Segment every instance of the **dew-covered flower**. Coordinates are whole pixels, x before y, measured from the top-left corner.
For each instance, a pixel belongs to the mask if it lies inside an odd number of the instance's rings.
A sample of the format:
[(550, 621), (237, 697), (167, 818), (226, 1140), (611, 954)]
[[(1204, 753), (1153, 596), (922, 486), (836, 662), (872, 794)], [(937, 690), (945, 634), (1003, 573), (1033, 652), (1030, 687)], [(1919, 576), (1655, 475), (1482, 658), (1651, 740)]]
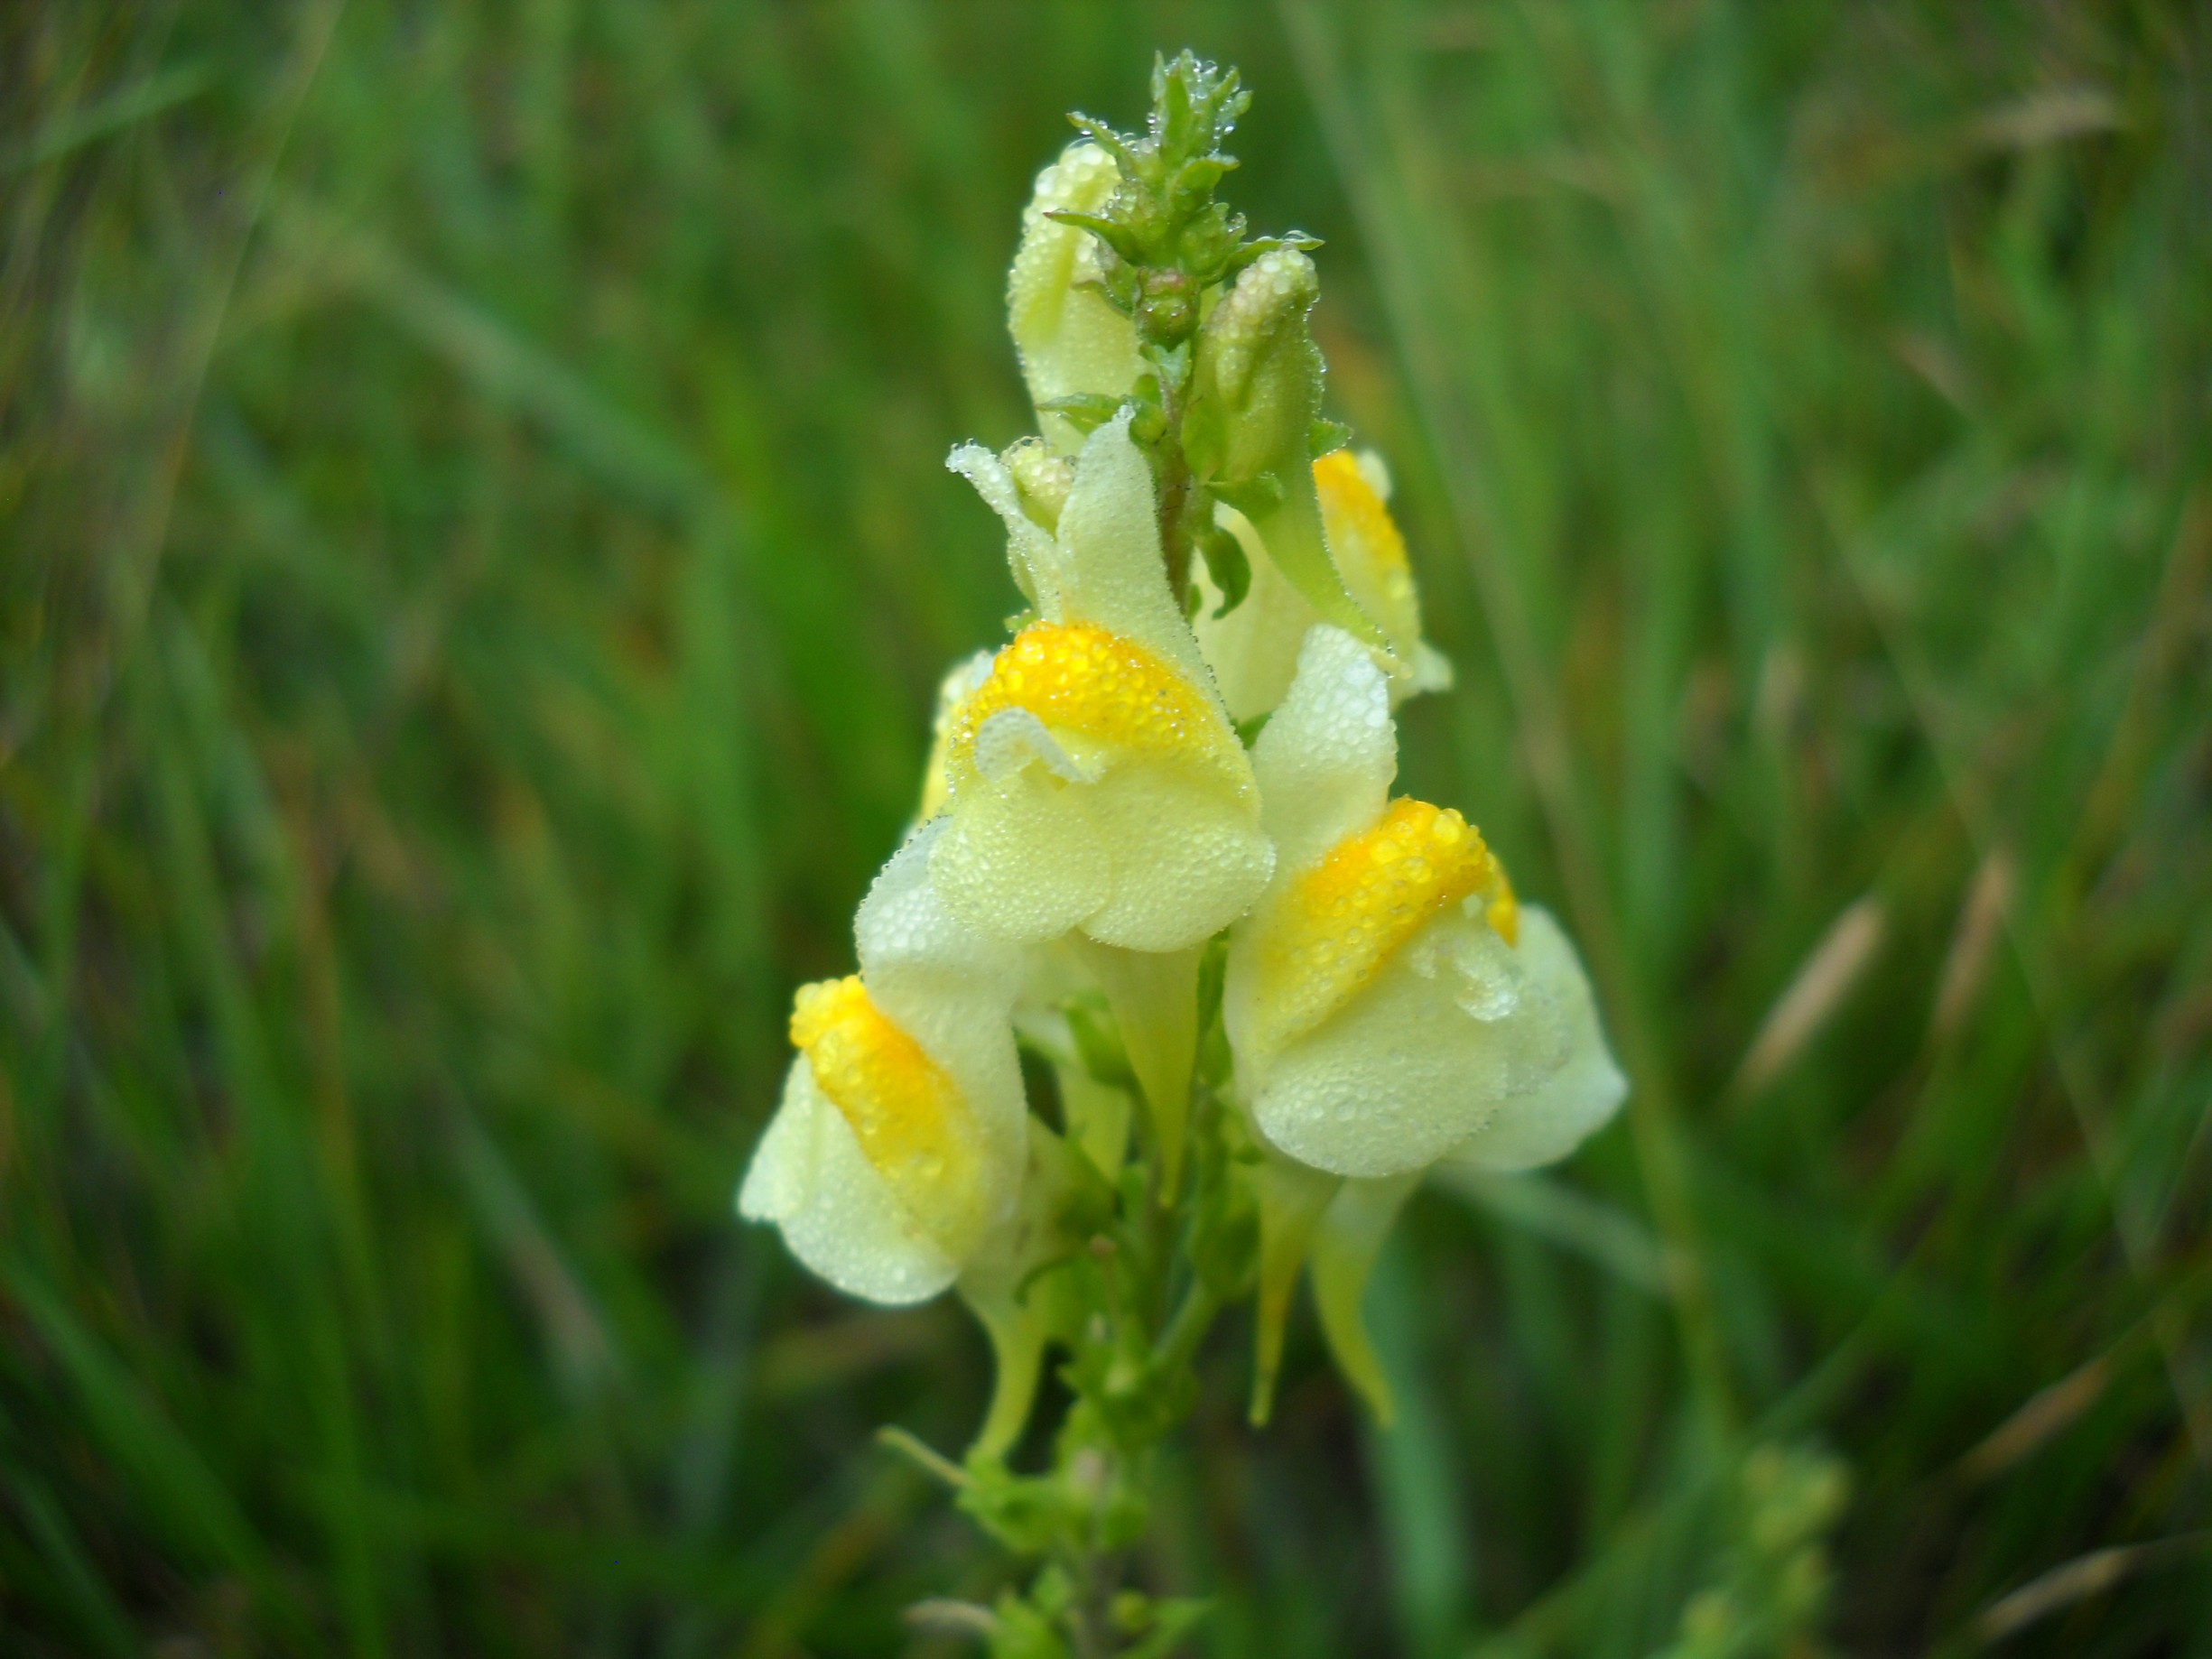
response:
[(1021, 239), (1008, 275), (1008, 323), (1046, 441), (1055, 452), (1071, 452), (1081, 445), (1077, 427), (1045, 406), (1058, 399), (1085, 395), (1121, 398), (1133, 387), (1142, 368), (1134, 323), (1107, 300), (1101, 287), (1100, 244), (1090, 232), (1048, 217), (1054, 211), (1097, 212), (1114, 191), (1120, 177), (1114, 161), (1104, 149), (1088, 141), (1077, 141), (1038, 175), (1031, 201), (1023, 214)]
[(1126, 413), (1099, 429), (1086, 443), (1051, 529), (1036, 521), (1007, 463), (973, 445), (955, 451), (949, 464), (970, 478), (1008, 526), (1010, 561), (1036, 613), (949, 716), (942, 747), (943, 796), (930, 874), (950, 911), (979, 930), (1004, 939), (1041, 942), (1076, 929), (1101, 943), (1148, 952), (1177, 951), (1203, 941), (1244, 912), (1265, 884), (1273, 861), (1250, 764), (1164, 575), (1149, 467), (1129, 439)]
[(862, 904), (854, 924), (860, 973), (800, 987), (790, 1024), (795, 1056), (777, 1110), (757, 1148), (738, 1199), (742, 1215), (778, 1225), (793, 1252), (819, 1275), (849, 1293), (886, 1304), (920, 1302), (947, 1288), (1015, 1217), (1027, 1151), (1027, 1110), (1009, 1016), (1024, 969), (1021, 951), (965, 925), (943, 904), (928, 879), (929, 854), (941, 831), (926, 826), (893, 857)]
[[(1388, 508), (1390, 483), (1386, 466), (1376, 452), (1339, 449), (1314, 462), (1311, 468), (1330, 558), (1345, 591), (1380, 630), (1387, 644), (1371, 650), (1388, 680), (1393, 705), (1417, 693), (1447, 688), (1452, 681), (1451, 664), (1423, 637), (1419, 598), (1403, 535)], [(1287, 690), (1305, 635), (1324, 616), (1278, 569), (1244, 516), (1224, 509), (1222, 521), (1244, 549), (1250, 572), (1250, 589), (1241, 602), (1222, 615), (1218, 592), (1204, 576), (1194, 628), (1232, 718), (1248, 720), (1273, 710)]]
[(1457, 811), (1387, 795), (1397, 765), (1387, 681), (1366, 650), (1342, 631), (1321, 626), (1308, 634), (1291, 689), (1256, 745), (1253, 760), (1279, 863), (1267, 894), (1231, 934), (1223, 1007), (1243, 1097), (1265, 1141), (1297, 1163), (1340, 1176), (1379, 1179), (1422, 1170), (1445, 1155), (1494, 1169), (1525, 1169), (1562, 1157), (1616, 1109), (1626, 1087), (1603, 1043), (1589, 986), (1569, 942), (1546, 911), (1518, 905), (1497, 858)]

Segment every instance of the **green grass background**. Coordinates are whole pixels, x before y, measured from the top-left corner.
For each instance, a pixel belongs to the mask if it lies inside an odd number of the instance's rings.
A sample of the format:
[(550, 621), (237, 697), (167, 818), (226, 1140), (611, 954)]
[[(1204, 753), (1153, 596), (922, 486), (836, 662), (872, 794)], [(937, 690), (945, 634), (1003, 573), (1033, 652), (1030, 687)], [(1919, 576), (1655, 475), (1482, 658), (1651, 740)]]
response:
[(1018, 209), (1071, 105), (1129, 123), (1156, 47), (1237, 60), (1259, 91), (1232, 190), (1259, 227), (1319, 233), (1332, 409), (1390, 458), (1435, 634), (1462, 686), (1409, 709), (1405, 788), (1464, 808), (1584, 943), (1636, 1093), (1622, 1122), (1545, 1180), (1421, 1199), (1370, 1304), (1408, 1406), (1394, 1435), (1369, 1431), (1301, 1322), (1275, 1428), (1242, 1426), (1243, 1331), (1223, 1336), (1145, 1572), (1219, 1599), (1195, 1649), (1213, 1655), (1646, 1655), (1748, 1547), (1726, 1495), (1758, 1445), (1819, 1448), (1849, 1469), (1829, 1638), (1845, 1654), (2212, 1654), (2212, 26), (2189, 5), (1325, 0), (1188, 5), (338, 0), (68, 2), (0, 11), (0, 1639), (8, 1654), (782, 1655), (957, 1652), (903, 1635), (897, 1609), (924, 1594), (991, 1595), (1007, 1570), (869, 1432), (887, 1420), (957, 1447), (988, 1386), (983, 1345), (956, 1308), (871, 1312), (813, 1284), (730, 1200), (778, 1085), (790, 987), (848, 966), (850, 912), (911, 811), (935, 678), (1016, 606), (994, 524), (942, 457), (1027, 424), (1000, 304)]

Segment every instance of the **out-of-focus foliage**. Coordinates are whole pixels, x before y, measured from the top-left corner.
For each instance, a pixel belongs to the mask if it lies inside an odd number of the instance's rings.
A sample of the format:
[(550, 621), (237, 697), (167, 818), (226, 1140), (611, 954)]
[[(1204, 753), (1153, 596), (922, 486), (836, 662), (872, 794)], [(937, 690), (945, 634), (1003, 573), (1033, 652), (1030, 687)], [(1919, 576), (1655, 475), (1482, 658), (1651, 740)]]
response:
[(1156, 46), (1233, 59), (1257, 90), (1236, 194), (1257, 223), (1318, 232), (1331, 410), (1391, 457), (1436, 635), (1462, 688), (1409, 710), (1408, 787), (1459, 804), (1585, 943), (1635, 1091), (1627, 1117), (1557, 1177), (1427, 1194), (1371, 1299), (1401, 1423), (1374, 1434), (1297, 1327), (1273, 1430), (1243, 1427), (1241, 1365), (1218, 1364), (1166, 1505), (1155, 1588), (1217, 1596), (1194, 1649), (1219, 1655), (1752, 1654), (1823, 1598), (1841, 1651), (2170, 1655), (2212, 1646), (2212, 1130), (2211, 32), (2196, 6), (1281, 0), (1279, 5), (319, 0), (256, 6), (80, 2), (0, 11), (0, 1642), (18, 1654), (857, 1654), (959, 1648), (902, 1630), (899, 1608), (956, 1580), (988, 1601), (1001, 1570), (871, 1428), (963, 1441), (987, 1388), (982, 1345), (953, 1311), (857, 1312), (730, 1217), (730, 1196), (780, 1078), (788, 988), (850, 965), (843, 919), (911, 811), (936, 677), (1014, 609), (996, 531), (942, 458), (1027, 424), (1000, 307), (1017, 213), (1071, 106), (1132, 120)]

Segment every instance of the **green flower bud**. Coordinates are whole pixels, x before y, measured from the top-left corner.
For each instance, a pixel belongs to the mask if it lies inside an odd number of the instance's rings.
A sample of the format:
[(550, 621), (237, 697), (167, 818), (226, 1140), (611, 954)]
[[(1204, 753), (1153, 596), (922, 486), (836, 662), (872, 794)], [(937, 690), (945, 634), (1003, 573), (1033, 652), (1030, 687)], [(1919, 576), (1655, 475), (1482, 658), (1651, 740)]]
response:
[(1308, 327), (1308, 315), (1320, 292), (1315, 265), (1303, 251), (1288, 246), (1269, 250), (1246, 267), (1197, 333), (1191, 399), (1183, 427), (1185, 450), (1196, 477), (1250, 522), (1275, 565), (1322, 616), (1373, 646), (1388, 648), (1384, 635), (1346, 591), (1328, 551), (1311, 464), (1310, 440), (1320, 412), (1324, 362)]
[(1148, 271), (1134, 317), (1140, 338), (1154, 346), (1173, 347), (1188, 338), (1198, 322), (1198, 310), (1193, 283), (1180, 269)]

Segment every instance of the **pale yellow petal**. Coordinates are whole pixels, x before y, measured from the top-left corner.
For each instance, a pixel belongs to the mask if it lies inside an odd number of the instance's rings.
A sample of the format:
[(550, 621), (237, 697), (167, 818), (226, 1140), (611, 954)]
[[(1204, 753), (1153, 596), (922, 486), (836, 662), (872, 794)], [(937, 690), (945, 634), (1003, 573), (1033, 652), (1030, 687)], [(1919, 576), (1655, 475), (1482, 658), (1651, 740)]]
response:
[[(1009, 325), (1032, 399), (1037, 405), (1081, 393), (1121, 397), (1131, 389), (1141, 368), (1133, 325), (1098, 291), (1098, 243), (1089, 233), (1047, 218), (1051, 210), (1098, 211), (1114, 190), (1119, 173), (1110, 155), (1086, 141), (1078, 141), (1041, 173), (1023, 218), (1023, 233), (1008, 279)], [(1041, 429), (1056, 450), (1073, 450), (1080, 440), (1077, 428), (1058, 414), (1042, 413)]]
[(1100, 1179), (1065, 1142), (1033, 1117), (1026, 1122), (1026, 1163), (1021, 1204), (1014, 1216), (963, 1268), (959, 1280), (960, 1294), (983, 1323), (994, 1351), (996, 1379), (990, 1407), (970, 1454), (986, 1458), (1002, 1457), (1020, 1437), (1034, 1401), (1046, 1342), (1056, 1334), (1065, 1336), (1068, 1319), (1056, 1302), (1055, 1284), (1037, 1271), (1076, 1247), (1061, 1222), (1072, 1192)]
[(1256, 802), (1249, 791), (1231, 792), (1215, 774), (1188, 771), (1179, 765), (1128, 764), (1113, 767), (1083, 791), (1084, 805), (1113, 864), (1110, 896), (1082, 922), (1092, 940), (1138, 951), (1176, 951), (1201, 943), (1243, 914), (1267, 885), (1274, 853), (1258, 821)]
[(1613, 1116), (1627, 1095), (1627, 1083), (1605, 1043), (1591, 986), (1571, 944), (1548, 911), (1532, 905), (1520, 907), (1520, 957), (1529, 978), (1532, 999), (1553, 1007), (1563, 1028), (1564, 1055), (1538, 1086), (1504, 1100), (1491, 1121), (1449, 1153), (1449, 1160), (1495, 1172), (1522, 1171), (1561, 1160)]
[(960, 708), (988, 678), (993, 663), (993, 653), (982, 650), (957, 663), (940, 683), (933, 726), (932, 747), (927, 760), (917, 821), (925, 823), (941, 812), (949, 796), (946, 760), (953, 725)]
[(1385, 678), (1363, 645), (1341, 630), (1322, 624), (1309, 630), (1297, 654), (1297, 677), (1252, 750), (1252, 765), (1261, 795), (1263, 825), (1275, 845), (1284, 877), (1305, 868), (1345, 838), (1376, 822), (1383, 813), (1397, 764), (1397, 746)]
[(1163, 1200), (1171, 1200), (1178, 1184), (1185, 1121), (1197, 1041), (1196, 993), (1202, 945), (1153, 953), (1092, 942), (1081, 954), (1106, 995), (1129, 1060), (1148, 1103), (1160, 1156)]
[(1076, 461), (1073, 483), (1059, 517), (1055, 571), (1056, 609), (1040, 607), (1047, 620), (1095, 626), (1141, 647), (1184, 679), (1219, 714), (1220, 705), (1191, 629), (1169, 587), (1160, 543), (1151, 467), (1130, 438), (1127, 413), (1100, 427), (1086, 442)]
[(1241, 932), (1232, 951), (1225, 1006), (1237, 1052), (1264, 1070), (1270, 1056), (1365, 994), (1380, 975), (1399, 965), (1417, 935), (1471, 897), (1497, 890), (1500, 871), (1477, 832), (1455, 812), (1405, 798), (1390, 803), (1373, 826), (1341, 839), (1320, 858), (1275, 888)]
[(1345, 1182), (1322, 1216), (1312, 1243), (1312, 1274), (1315, 1302), (1323, 1331), (1339, 1368), (1367, 1402), (1380, 1424), (1389, 1426), (1395, 1413), (1389, 1380), (1369, 1339), (1362, 1310), (1365, 1288), (1389, 1228), (1421, 1176), (1415, 1172), (1382, 1180)]
[[(1036, 717), (1036, 728), (1018, 728), (1039, 758), (1064, 778), (1095, 777), (1108, 765), (1137, 762), (1212, 773), (1231, 793), (1250, 791), (1250, 763), (1208, 690), (1139, 641), (1097, 624), (1044, 621), (1028, 626), (995, 658), (990, 673), (956, 712), (946, 750), (946, 776), (954, 802), (976, 769), (1003, 773), (1005, 765), (988, 765), (979, 743), (988, 727), (1013, 709)], [(1039, 728), (1050, 743), (1037, 742)]]
[(1127, 1089), (1097, 1080), (1081, 1063), (1054, 1064), (1069, 1144), (1083, 1154), (1101, 1175), (1111, 1182), (1116, 1180), (1126, 1158), (1135, 1102)]
[[(1447, 689), (1454, 680), (1451, 663), (1422, 638), (1418, 596), (1402, 537), (1385, 504), (1389, 486), (1379, 457), (1338, 450), (1313, 463), (1312, 471), (1329, 554), (1347, 592), (1380, 626), (1389, 647), (1371, 647), (1371, 656), (1386, 678), (1392, 706), (1417, 693)], [(1277, 708), (1291, 682), (1298, 640), (1324, 617), (1281, 571), (1247, 518), (1224, 507), (1217, 516), (1242, 545), (1250, 571), (1250, 589), (1239, 607), (1216, 618), (1222, 596), (1203, 570), (1198, 578), (1203, 601), (1194, 626), (1232, 718), (1246, 721)]]
[(929, 860), (932, 877), (950, 910), (978, 930), (1014, 941), (1044, 941), (1065, 932), (1099, 909), (1111, 891), (1113, 863), (1074, 786), (1036, 765), (994, 780), (977, 776), (958, 788), (953, 809), (939, 819), (943, 828)]
[(859, 908), (854, 930), (861, 976), (876, 1006), (950, 1074), (983, 1136), (988, 1181), (1008, 1205), (1025, 1153), (1027, 1108), (1009, 1015), (1027, 971), (1027, 951), (965, 923), (953, 911), (930, 876), (933, 847), (944, 832), (941, 822), (919, 830), (889, 860)]
[(1008, 533), (1008, 555), (1010, 570), (1022, 594), (1044, 614), (1056, 614), (1060, 598), (1054, 583), (1058, 567), (1053, 534), (1028, 516), (1013, 474), (999, 457), (980, 445), (970, 443), (956, 447), (946, 459), (948, 469), (968, 479), (986, 503), (999, 517)]
[(1079, 925), (1100, 941), (1148, 950), (1174, 950), (1201, 941), (1243, 913), (1264, 885), (1272, 862), (1248, 758), (1209, 690), (1139, 643), (1092, 623), (1046, 622), (1028, 626), (995, 660), (991, 672), (956, 714), (944, 752), (949, 809), (932, 868), (952, 910), (974, 925), (1015, 939), (1041, 941)]
[(1217, 516), (1245, 551), (1250, 584), (1242, 602), (1225, 615), (1216, 616), (1222, 597), (1202, 565), (1195, 574), (1201, 598), (1194, 622), (1195, 634), (1227, 709), (1234, 719), (1246, 722), (1277, 709), (1292, 682), (1304, 637), (1321, 618), (1312, 606), (1277, 569), (1244, 516), (1224, 507)]
[(1351, 450), (1341, 449), (1315, 461), (1313, 471), (1331, 554), (1345, 587), (1364, 611), (1380, 625), (1395, 655), (1408, 664), (1422, 637), (1418, 598), (1404, 540), (1369, 471)]
[(1346, 1176), (1380, 1177), (1424, 1168), (1488, 1126), (1510, 1098), (1537, 1089), (1557, 1071), (1568, 1054), (1566, 1014), (1546, 987), (1533, 984), (1510, 948), (1487, 922), (1456, 906), (1432, 918), (1413, 938), (1391, 950), (1351, 999), (1254, 1069), (1252, 1116), (1267, 1140), (1298, 1161)]
[(795, 999), (790, 1035), (807, 1061), (814, 1086), (834, 1106), (910, 1226), (927, 1234), (953, 1261), (964, 1258), (1012, 1209), (1019, 1166), (1007, 1163), (1005, 1140), (943, 1062), (886, 1013), (857, 975), (802, 987)]
[(1264, 1425), (1269, 1419), (1290, 1302), (1315, 1227), (1341, 1183), (1336, 1178), (1287, 1158), (1268, 1154), (1255, 1173), (1260, 1228), (1260, 1251), (1255, 1312), (1255, 1373), (1248, 1416), (1255, 1425)]
[(918, 1302), (938, 1294), (955, 1280), (958, 1265), (927, 1233), (912, 1222), (861, 1147), (843, 1116), (816, 1086), (808, 1061), (801, 1055), (790, 1069), (781, 1106), (756, 1153), (739, 1197), (739, 1211), (748, 1219), (775, 1222), (794, 1255), (823, 1279), (850, 1294), (890, 1306)]

